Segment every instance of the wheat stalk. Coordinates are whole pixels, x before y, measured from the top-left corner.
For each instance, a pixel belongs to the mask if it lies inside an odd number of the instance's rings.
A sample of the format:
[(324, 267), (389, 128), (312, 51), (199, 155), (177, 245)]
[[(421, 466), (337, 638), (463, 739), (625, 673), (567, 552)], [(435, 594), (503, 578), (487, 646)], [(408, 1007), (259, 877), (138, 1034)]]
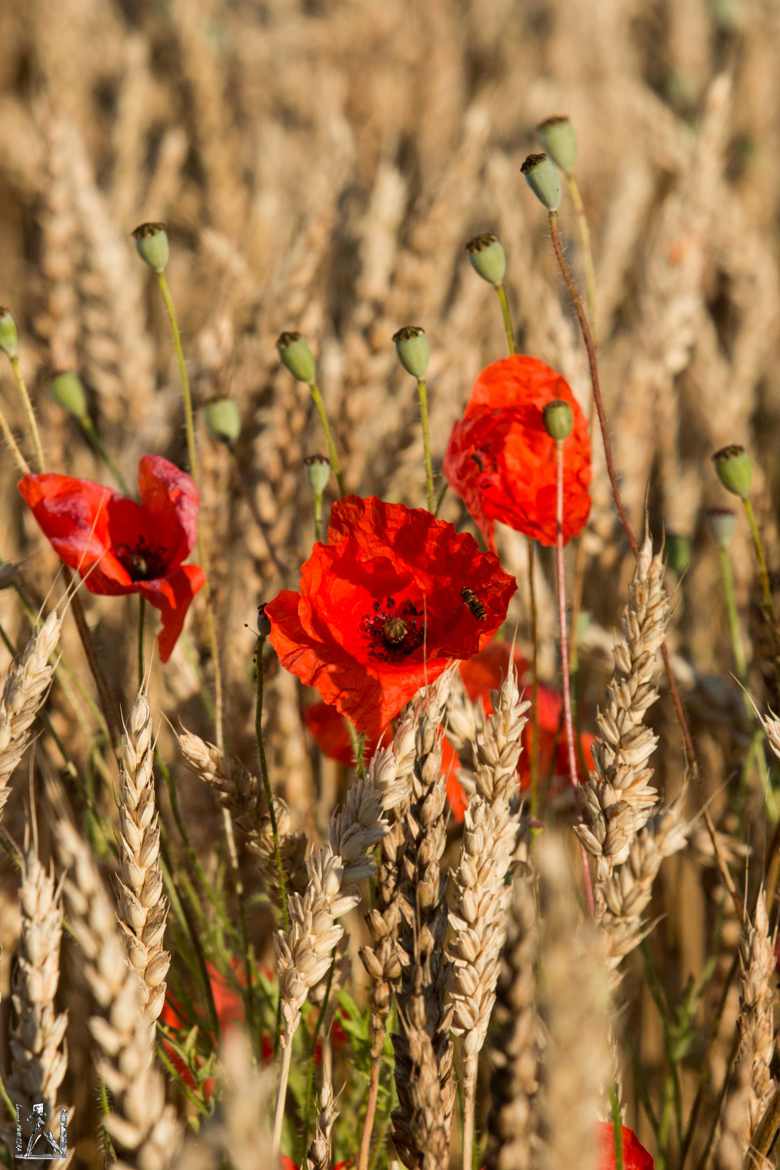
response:
[(10, 794), (8, 783), (30, 742), (32, 725), (49, 689), (54, 668), (49, 662), (59, 642), (62, 620), (60, 611), (54, 610), (32, 636), (21, 655), (7, 670), (0, 696), (0, 817)]
[(338, 1115), (335, 1107), (332, 1086), (327, 1082), (322, 1085), (319, 1100), (319, 1107), (315, 1122), (314, 1133), (307, 1154), (303, 1170), (331, 1170), (332, 1162), (331, 1152), (332, 1146), (332, 1130)]
[(123, 739), (119, 795), (119, 844), (117, 874), (119, 920), (127, 942), (131, 962), (144, 988), (144, 1010), (149, 1024), (154, 1024), (162, 1011), (166, 990), (165, 980), (170, 963), (170, 955), (163, 946), (169, 904), (163, 890), (163, 881), (160, 860), (160, 829), (156, 804), (153, 766), (154, 748), (151, 710), (145, 695), (140, 692), (133, 706)]
[(144, 1011), (145, 989), (130, 962), (115, 912), (88, 847), (64, 811), (61, 798), (52, 791), (51, 800), (58, 813), (57, 851), (61, 865), (67, 869), (65, 893), (71, 930), (84, 955), (84, 974), (99, 1011), (89, 1020), (89, 1030), (98, 1048), (97, 1071), (112, 1097), (112, 1107), (103, 1125), (122, 1152), (116, 1167), (140, 1170), (165, 1170), (175, 1164), (182, 1133), (173, 1108), (166, 1104), (164, 1080), (154, 1065), (154, 1028)]

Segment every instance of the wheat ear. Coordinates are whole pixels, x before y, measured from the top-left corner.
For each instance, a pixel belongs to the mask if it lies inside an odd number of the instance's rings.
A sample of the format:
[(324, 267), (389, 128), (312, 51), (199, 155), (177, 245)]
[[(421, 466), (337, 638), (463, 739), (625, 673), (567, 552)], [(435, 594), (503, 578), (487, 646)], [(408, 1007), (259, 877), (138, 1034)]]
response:
[(163, 1008), (170, 956), (163, 946), (169, 904), (164, 894), (160, 857), (160, 829), (156, 805), (153, 767), (154, 749), (151, 709), (144, 694), (138, 694), (123, 738), (119, 796), (119, 850), (117, 871), (119, 920), (127, 942), (131, 962), (144, 988), (144, 1010), (148, 1024), (154, 1024)]
[(0, 695), (0, 817), (10, 794), (9, 781), (30, 742), (34, 720), (46, 697), (54, 669), (50, 662), (59, 641), (62, 621), (60, 611), (54, 610), (32, 636), (21, 655), (7, 670)]

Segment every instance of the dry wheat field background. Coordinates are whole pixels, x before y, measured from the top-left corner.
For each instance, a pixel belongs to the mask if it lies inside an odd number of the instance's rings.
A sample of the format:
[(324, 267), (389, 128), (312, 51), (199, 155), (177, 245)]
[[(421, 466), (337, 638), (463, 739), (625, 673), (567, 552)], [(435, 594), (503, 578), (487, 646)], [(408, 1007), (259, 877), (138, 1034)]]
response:
[(0, 8), (0, 620), (0, 1157), (5, 1167), (56, 1154), (61, 1109), (69, 1140), (56, 1164), (94, 1168), (442, 1170), (756, 1170), (780, 1159), (780, 1058), (775, 1039), (780, 869), (780, 233), (779, 4), (774, 0), (7, 0)]

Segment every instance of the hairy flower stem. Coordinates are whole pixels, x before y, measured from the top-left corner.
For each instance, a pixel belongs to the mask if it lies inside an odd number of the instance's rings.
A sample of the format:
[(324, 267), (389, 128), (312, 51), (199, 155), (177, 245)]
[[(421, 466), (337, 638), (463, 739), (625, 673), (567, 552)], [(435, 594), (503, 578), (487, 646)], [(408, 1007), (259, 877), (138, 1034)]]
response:
[(501, 311), (507, 346), (507, 351), (510, 356), (516, 353), (514, 330), (510, 309), (506, 292), (504, 285), (500, 284), (495, 287)]
[[(158, 272), (157, 277), (161, 295), (167, 314), (176, 357), (181, 386), (190, 472), (200, 491), (200, 478), (190, 383), (185, 360), (176, 310), (168, 282), (164, 272)], [(206, 606), (207, 628), (214, 672), (215, 736), (217, 746), (222, 750), (224, 746), (222, 679), (213, 597), (211, 591), (208, 552), (202, 530), (202, 524), (197, 525), (197, 555), (205, 574), (204, 597)]]
[(372, 1062), (365, 1117), (362, 1132), (357, 1170), (369, 1170), (369, 1162), (371, 1142), (377, 1107), (382, 1061), (382, 1052)]
[(426, 496), (428, 510), (433, 514), (436, 507), (436, 500), (434, 487), (430, 440), (427, 382), (420, 377), (417, 382), (418, 399), (422, 432), (424, 461), (426, 481)]
[(278, 824), (266, 758), (262, 725), (264, 690), (263, 652), (265, 637), (260, 633), (256, 646), (256, 668), (257, 676), (256, 689), (255, 732), (260, 776), (270, 821), (283, 927), (285, 931), (289, 928), (288, 897), (286, 876), (281, 851)]
[(310, 382), (308, 386), (313, 403), (318, 414), (325, 438), (328, 456), (337, 484), (340, 496), (345, 495), (345, 489), (341, 464), (332, 432), (330, 426), (322, 394), (316, 382)]
[(530, 766), (531, 816), (534, 820), (539, 814), (539, 731), (538, 690), (538, 615), (535, 584), (535, 542), (529, 537), (527, 541), (528, 555), (527, 559), (528, 573), (529, 602), (531, 626), (532, 659), (531, 663), (532, 675), (532, 709), (531, 713), (532, 727), (530, 750)]
[(613, 1131), (615, 1170), (624, 1170), (624, 1154), (621, 1111), (619, 1094), (616, 1084), (610, 1087), (609, 1094)]
[[(556, 444), (556, 545), (555, 549), (562, 684), (565, 732), (571, 784), (575, 789), (579, 784), (572, 713), (567, 623), (564, 545), (564, 441), (558, 440)], [(595, 912), (595, 905), (591, 873), (585, 846), (580, 843), (584, 887), (587, 905), (591, 917)]]
[[(727, 617), (732, 651), (737, 678), (744, 688), (747, 677), (747, 662), (737, 609), (732, 562), (728, 548), (719, 545), (719, 558), (722, 588)], [(746, 782), (752, 758), (754, 757), (768, 812), (773, 821), (777, 820), (777, 809), (763, 748), (763, 737), (759, 728), (754, 735), (742, 771), (742, 785)], [(749, 720), (754, 723), (754, 713), (747, 692), (743, 690), (743, 704)]]
[(23, 407), (30, 431), (36, 457), (37, 471), (42, 472), (45, 465), (45, 460), (39, 431), (28, 389), (21, 371), (20, 361), (18, 355), (9, 356), (9, 361), (14, 379)]
[(568, 191), (574, 208), (581, 248), (585, 275), (587, 308), (592, 333), (597, 341), (598, 335), (596, 305), (596, 281), (589, 227), (587, 217), (578, 184), (574, 173), (566, 172), (565, 177)]
[(12, 431), (3, 413), (0, 410), (0, 430), (19, 470), (22, 475), (27, 475), (31, 473), (31, 469), (24, 457), (15, 439)]
[[(572, 274), (564, 255), (559, 233), (557, 212), (549, 212), (549, 228), (553, 251), (576, 314), (587, 355), (594, 403), (600, 426), (608, 476), (615, 507), (630, 548), (636, 558), (639, 552), (639, 545), (624, 506), (618, 484), (602, 395), (595, 342), (581, 298)], [(696, 768), (696, 757), (688, 723), (673, 673), (668, 648), (665, 642), (660, 646), (668, 685), (687, 756), (692, 766)]]

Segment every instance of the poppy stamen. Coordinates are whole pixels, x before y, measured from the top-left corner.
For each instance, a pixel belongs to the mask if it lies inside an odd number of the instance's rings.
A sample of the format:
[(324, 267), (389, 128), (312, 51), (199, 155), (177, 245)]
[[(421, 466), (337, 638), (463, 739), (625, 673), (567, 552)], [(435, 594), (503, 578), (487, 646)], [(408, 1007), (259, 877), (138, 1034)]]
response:
[(130, 575), (133, 581), (146, 581), (166, 576), (168, 559), (164, 548), (150, 547), (142, 535), (134, 546), (121, 544), (117, 548), (117, 558)]

